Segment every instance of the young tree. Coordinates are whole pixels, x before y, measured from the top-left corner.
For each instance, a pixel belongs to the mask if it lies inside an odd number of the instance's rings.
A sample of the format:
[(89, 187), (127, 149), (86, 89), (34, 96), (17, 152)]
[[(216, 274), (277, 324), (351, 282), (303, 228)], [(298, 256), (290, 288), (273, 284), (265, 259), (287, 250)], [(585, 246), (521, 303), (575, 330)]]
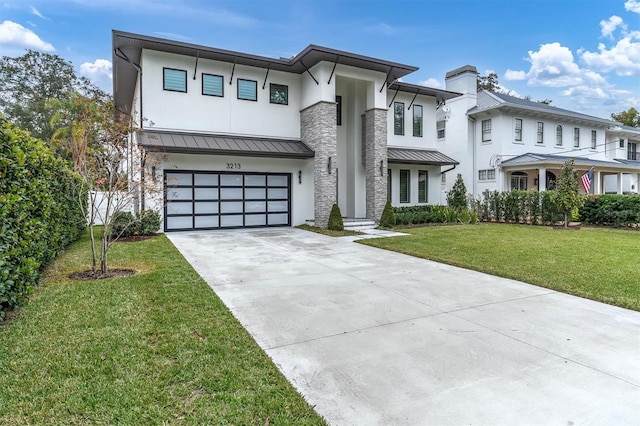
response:
[(467, 193), (465, 185), (461, 174), (457, 174), (456, 180), (451, 190), (447, 195), (447, 202), (449, 206), (458, 209), (467, 209)]
[(500, 89), (500, 85), (498, 81), (498, 76), (496, 72), (492, 72), (485, 76), (478, 75), (477, 80), (477, 91), (484, 90), (495, 92), (498, 92)]
[(640, 112), (635, 108), (632, 107), (627, 110), (619, 113), (612, 113), (611, 117), (613, 120), (625, 125), (632, 127), (636, 127), (640, 128)]
[(584, 201), (584, 197), (580, 195), (579, 184), (579, 179), (574, 167), (574, 159), (564, 162), (559, 178), (557, 179), (553, 202), (555, 206), (564, 216), (564, 229), (568, 228), (569, 219), (573, 211), (581, 207)]

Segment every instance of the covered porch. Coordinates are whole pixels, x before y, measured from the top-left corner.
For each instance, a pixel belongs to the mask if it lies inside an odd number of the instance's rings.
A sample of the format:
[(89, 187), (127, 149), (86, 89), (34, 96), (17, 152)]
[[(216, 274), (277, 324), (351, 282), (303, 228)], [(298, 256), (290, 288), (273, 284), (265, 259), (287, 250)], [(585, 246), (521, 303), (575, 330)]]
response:
[(594, 166), (594, 171), (589, 194), (638, 194), (640, 181), (640, 161), (624, 160), (615, 160), (611, 161), (593, 160), (583, 157), (573, 157), (528, 153), (503, 161), (500, 166), (504, 190), (536, 190), (541, 191), (554, 189), (556, 181), (560, 175), (563, 164), (570, 159), (575, 160), (575, 168), (579, 177), (587, 173), (590, 168)]

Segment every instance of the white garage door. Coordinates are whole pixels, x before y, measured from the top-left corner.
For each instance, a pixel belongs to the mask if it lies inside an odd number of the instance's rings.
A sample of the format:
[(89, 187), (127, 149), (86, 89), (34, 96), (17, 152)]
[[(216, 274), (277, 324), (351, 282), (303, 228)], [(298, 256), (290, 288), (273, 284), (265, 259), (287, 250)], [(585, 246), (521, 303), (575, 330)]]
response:
[(246, 173), (191, 171), (165, 171), (165, 231), (200, 230), (226, 228), (279, 226), (291, 226), (291, 175), (280, 173)]

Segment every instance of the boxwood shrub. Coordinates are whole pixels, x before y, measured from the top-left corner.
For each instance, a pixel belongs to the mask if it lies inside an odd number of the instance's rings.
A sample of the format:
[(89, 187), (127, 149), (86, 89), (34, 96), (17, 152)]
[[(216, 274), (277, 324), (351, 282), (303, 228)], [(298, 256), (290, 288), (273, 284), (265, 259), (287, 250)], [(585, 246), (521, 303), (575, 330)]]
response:
[(584, 204), (579, 211), (580, 217), (583, 222), (587, 224), (610, 226), (637, 226), (640, 222), (640, 195), (630, 195), (608, 194), (606, 195), (597, 195), (587, 196)]
[(86, 208), (87, 194), (83, 187), (81, 178), (67, 167), (62, 160), (55, 158), (43, 143), (18, 128), (0, 115), (0, 319), (4, 317), (4, 312), (22, 303), (31, 292), (39, 277), (39, 270), (54, 258), (67, 245), (78, 238), (86, 225)]

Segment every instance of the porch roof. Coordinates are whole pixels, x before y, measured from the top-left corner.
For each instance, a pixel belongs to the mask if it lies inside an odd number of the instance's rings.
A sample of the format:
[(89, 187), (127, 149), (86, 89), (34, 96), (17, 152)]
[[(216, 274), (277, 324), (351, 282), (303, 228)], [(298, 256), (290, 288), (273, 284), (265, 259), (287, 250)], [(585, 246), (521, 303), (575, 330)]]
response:
[(147, 149), (171, 153), (185, 153), (267, 157), (278, 158), (314, 158), (314, 152), (309, 147), (299, 140), (274, 139), (254, 137), (245, 137), (208, 134), (154, 131), (142, 131), (139, 135), (139, 144)]
[(391, 163), (412, 164), (433, 165), (439, 166), (452, 165), (458, 165), (459, 162), (436, 150), (432, 150), (408, 148), (388, 147), (387, 150), (388, 162)]
[(573, 159), (576, 166), (589, 169), (592, 165), (600, 169), (640, 172), (640, 161), (636, 161), (617, 159), (612, 161), (596, 160), (590, 159), (586, 157), (576, 157), (547, 154), (527, 153), (502, 161), (501, 168), (511, 170), (520, 169), (526, 167), (551, 166), (561, 166), (567, 161)]

